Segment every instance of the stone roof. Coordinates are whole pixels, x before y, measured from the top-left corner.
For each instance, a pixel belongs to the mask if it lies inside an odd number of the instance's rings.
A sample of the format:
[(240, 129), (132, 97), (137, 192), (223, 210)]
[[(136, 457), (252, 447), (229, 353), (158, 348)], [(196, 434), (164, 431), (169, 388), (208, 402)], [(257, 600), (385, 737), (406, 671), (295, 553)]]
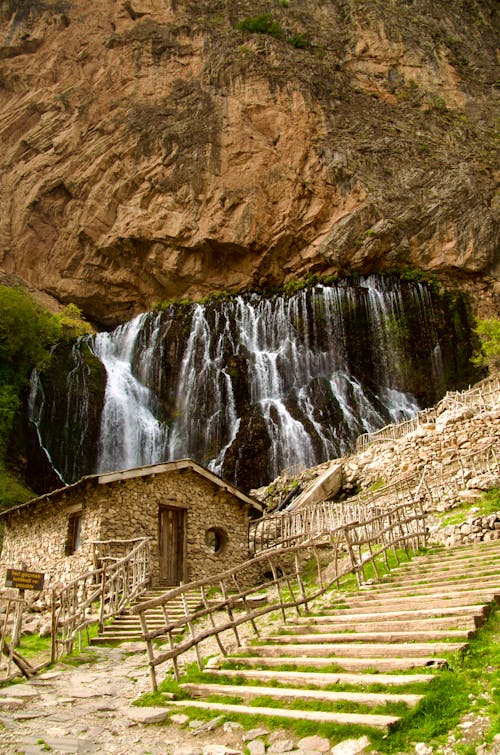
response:
[(190, 470), (228, 492), (241, 502), (251, 507), (261, 515), (263, 511), (261, 504), (255, 499), (247, 495), (235, 486), (191, 459), (178, 460), (112, 472), (103, 473), (85, 476), (76, 482), (37, 497), (17, 506), (12, 507), (0, 512), (0, 517), (5, 517), (14, 511), (37, 505), (48, 499), (55, 499), (71, 491), (79, 488), (89, 481), (103, 485), (139, 477), (152, 476), (186, 470)]

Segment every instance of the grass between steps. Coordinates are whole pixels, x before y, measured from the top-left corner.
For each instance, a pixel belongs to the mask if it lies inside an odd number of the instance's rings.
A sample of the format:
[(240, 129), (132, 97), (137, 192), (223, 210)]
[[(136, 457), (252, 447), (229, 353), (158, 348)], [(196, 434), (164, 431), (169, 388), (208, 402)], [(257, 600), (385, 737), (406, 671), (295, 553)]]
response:
[(299, 710), (372, 714), (403, 716), (408, 710), (408, 705), (403, 702), (388, 702), (370, 706), (360, 703), (349, 701), (339, 701), (331, 702), (311, 700), (298, 697), (294, 699), (281, 700), (269, 695), (256, 696), (248, 699), (235, 695), (219, 695), (212, 693), (204, 699), (211, 702), (238, 704), (244, 704), (250, 707), (261, 707), (288, 710)]
[[(308, 690), (344, 692), (365, 692), (405, 694), (424, 694), (429, 683), (423, 682), (413, 682), (403, 685), (389, 685), (370, 681), (370, 683), (364, 684), (333, 683), (328, 685), (319, 685), (312, 682), (300, 685), (301, 689)], [(278, 689), (282, 688), (299, 687), (295, 682), (286, 683), (275, 679), (265, 679), (261, 680), (239, 676), (219, 675), (215, 677), (208, 673), (201, 672), (195, 667), (183, 680), (183, 682), (200, 683), (211, 683), (230, 684), (234, 686), (272, 687)], [(312, 673), (318, 669), (309, 669)], [(428, 669), (424, 670), (428, 673)]]
[[(277, 715), (271, 718), (249, 715), (231, 714), (224, 717), (229, 720), (241, 722), (247, 729), (257, 726), (285, 729), (299, 737), (317, 734), (327, 737), (334, 744), (347, 738), (355, 738), (367, 733), (376, 752), (395, 754), (412, 750), (415, 742), (426, 742), (437, 749), (445, 744), (448, 734), (459, 722), (462, 714), (471, 713), (490, 717), (491, 725), (486, 739), (490, 742), (500, 729), (500, 610), (493, 610), (486, 623), (464, 653), (448, 654), (448, 668), (435, 672), (434, 679), (427, 685), (411, 684), (395, 689), (398, 693), (407, 692), (424, 693), (424, 698), (415, 708), (408, 710), (404, 704), (395, 709), (382, 706), (369, 712), (394, 712), (402, 717), (400, 721), (388, 734), (363, 726), (343, 726), (302, 721), (287, 721), (279, 716), (275, 700), (270, 698), (254, 698), (253, 704), (266, 704), (277, 709)], [(169, 705), (162, 692), (174, 693), (178, 699), (189, 700), (189, 695), (174, 681), (167, 680), (162, 683), (159, 692), (144, 695), (136, 705)], [(377, 685), (374, 673), (374, 683), (360, 687), (349, 685), (330, 685), (333, 690), (349, 689), (353, 691), (389, 691), (386, 686)], [(214, 682), (214, 678), (191, 667), (181, 682)], [(187, 708), (182, 711), (198, 719), (212, 719), (215, 712)], [(457, 755), (471, 755), (475, 750), (458, 742), (454, 745)], [(324, 710), (323, 706), (308, 700), (308, 709)], [(346, 703), (336, 710), (351, 711), (353, 703)], [(239, 683), (234, 678), (220, 678), (221, 683)], [(219, 702), (237, 699), (238, 696), (218, 698)], [(256, 686), (257, 680), (248, 680), (249, 684)], [(298, 708), (307, 709), (303, 702)]]
[[(254, 670), (263, 669), (276, 671), (301, 671), (313, 673), (320, 671), (322, 673), (346, 673), (344, 668), (334, 663), (335, 657), (332, 657), (332, 663), (320, 668), (315, 665), (306, 665), (298, 663), (296, 657), (290, 656), (282, 663), (276, 666), (270, 668), (262, 664), (257, 664), (250, 666)], [(397, 670), (398, 675), (428, 674), (432, 670), (427, 666), (419, 666), (406, 669)], [(226, 670), (230, 669), (237, 670), (242, 670), (250, 668), (243, 663), (239, 663), (235, 654), (235, 660), (221, 663), (221, 670)], [(376, 668), (366, 667), (359, 672), (365, 675), (373, 675), (374, 677), (381, 672)], [(244, 658), (246, 656), (238, 656)]]

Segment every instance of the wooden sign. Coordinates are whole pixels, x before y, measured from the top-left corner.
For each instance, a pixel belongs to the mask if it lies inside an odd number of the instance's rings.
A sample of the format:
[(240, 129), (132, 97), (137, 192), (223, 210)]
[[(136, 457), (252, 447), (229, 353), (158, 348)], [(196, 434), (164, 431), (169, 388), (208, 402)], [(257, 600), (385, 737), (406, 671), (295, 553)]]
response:
[(6, 577), (5, 586), (16, 588), (22, 590), (30, 590), (39, 591), (43, 589), (44, 581), (44, 573), (41, 573), (28, 571), (9, 568), (6, 573)]

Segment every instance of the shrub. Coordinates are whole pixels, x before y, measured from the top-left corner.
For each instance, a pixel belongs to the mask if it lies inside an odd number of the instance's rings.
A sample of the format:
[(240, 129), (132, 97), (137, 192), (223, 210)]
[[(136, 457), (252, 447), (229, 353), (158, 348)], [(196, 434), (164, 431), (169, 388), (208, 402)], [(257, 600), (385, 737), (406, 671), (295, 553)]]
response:
[(41, 367), (48, 356), (48, 349), (60, 338), (61, 330), (55, 318), (49, 313), (39, 309), (33, 299), (26, 293), (19, 289), (0, 286), (0, 378), (10, 376), (16, 380), (25, 380), (33, 367)]
[(94, 331), (92, 327), (83, 317), (81, 311), (75, 304), (71, 303), (66, 306), (62, 312), (56, 316), (56, 319), (61, 326), (63, 337), (71, 340), (80, 336), (90, 334)]
[(301, 33), (288, 38), (287, 41), (289, 44), (298, 49), (302, 49), (310, 47), (311, 45), (310, 41)]
[(481, 341), (481, 353), (476, 353), (472, 358), (473, 364), (477, 367), (488, 367), (491, 372), (500, 369), (500, 319), (486, 319), (477, 321), (475, 330)]
[(248, 17), (237, 24), (237, 28), (241, 31), (246, 31), (252, 33), (258, 33), (272, 36), (279, 39), (283, 37), (283, 31), (279, 23), (273, 19), (272, 14), (262, 14), (254, 17)]

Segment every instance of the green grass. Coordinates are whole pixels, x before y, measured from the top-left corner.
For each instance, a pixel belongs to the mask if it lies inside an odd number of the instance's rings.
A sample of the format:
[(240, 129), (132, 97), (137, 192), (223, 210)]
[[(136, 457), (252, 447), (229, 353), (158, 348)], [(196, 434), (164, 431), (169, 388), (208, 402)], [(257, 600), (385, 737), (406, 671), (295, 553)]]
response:
[(14, 472), (8, 469), (3, 459), (0, 458), (0, 508), (9, 508), (23, 503), (37, 496), (30, 488), (28, 488), (20, 477), (16, 476)]
[(420, 741), (426, 742), (435, 747), (444, 742), (449, 731), (457, 725), (462, 715), (470, 711), (489, 716), (492, 722), (487, 739), (489, 743), (499, 730), (500, 704), (500, 611), (494, 611), (476, 638), (472, 639), (467, 650), (463, 653), (452, 654), (448, 658), (448, 668), (438, 672), (428, 688), (428, 692), (419, 705), (405, 716), (393, 732), (386, 739), (376, 743), (380, 752), (395, 753), (404, 752), (410, 743)]
[(438, 515), (442, 522), (443, 526), (448, 525), (452, 525), (464, 523), (469, 516), (477, 517), (484, 516), (500, 511), (500, 488), (493, 488), (482, 496), (475, 504), (473, 508), (477, 508), (477, 511), (471, 512), (471, 504), (469, 503), (456, 507), (450, 511), (444, 512)]
[(30, 634), (22, 637), (16, 650), (24, 657), (29, 658), (38, 657), (42, 655), (50, 655), (51, 649), (51, 640), (50, 636), (46, 637), (42, 637), (37, 634)]

